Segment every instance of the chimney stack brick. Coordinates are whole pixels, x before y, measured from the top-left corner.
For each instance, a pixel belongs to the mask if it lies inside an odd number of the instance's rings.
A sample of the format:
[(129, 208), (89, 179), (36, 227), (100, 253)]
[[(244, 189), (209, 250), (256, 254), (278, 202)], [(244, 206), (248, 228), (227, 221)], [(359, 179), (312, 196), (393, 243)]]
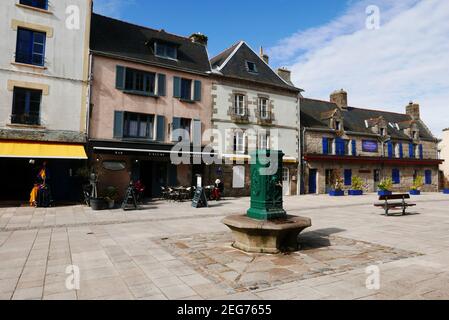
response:
[(292, 84), (291, 77), (291, 71), (285, 68), (280, 68), (278, 69), (277, 70), (277, 74), (285, 81), (290, 84)]
[(413, 120), (419, 120), (420, 118), (420, 105), (416, 103), (410, 102), (409, 105), (406, 106), (406, 114), (410, 116)]
[(348, 106), (348, 95), (346, 91), (342, 89), (341, 90), (333, 92), (330, 96), (330, 102), (334, 103), (341, 109), (346, 109)]

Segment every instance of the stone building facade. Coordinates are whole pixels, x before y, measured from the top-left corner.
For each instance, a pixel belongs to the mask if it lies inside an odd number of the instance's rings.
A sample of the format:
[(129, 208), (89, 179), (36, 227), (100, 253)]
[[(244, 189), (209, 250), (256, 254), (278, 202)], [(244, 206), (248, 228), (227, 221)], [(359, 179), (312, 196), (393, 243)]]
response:
[(1, 39), (0, 54), (0, 166), (7, 169), (4, 178), (10, 186), (1, 196), (9, 199), (26, 200), (36, 179), (36, 172), (45, 160), (53, 177), (48, 179), (52, 187), (54, 200), (77, 200), (81, 193), (77, 185), (76, 170), (85, 163), (79, 160), (87, 159), (84, 147), (86, 140), (86, 124), (88, 96), (89, 40), (92, 0), (25, 1), (17, 0), (0, 1), (0, 9), (2, 16), (0, 31)]
[(303, 179), (304, 193), (313, 194), (321, 194), (329, 192), (334, 186), (336, 178), (343, 178), (345, 191), (351, 189), (352, 178), (356, 176), (362, 178), (365, 184), (365, 192), (375, 192), (379, 183), (385, 178), (391, 178), (394, 183), (393, 192), (408, 192), (417, 176), (421, 176), (424, 180), (423, 192), (433, 192), (438, 191), (438, 166), (441, 162), (438, 158), (437, 140), (428, 129), (420, 117), (419, 110), (419, 105), (411, 103), (406, 108), (406, 113), (402, 114), (373, 110), (349, 107), (347, 101), (347, 93), (342, 90), (332, 94), (330, 102), (301, 98), (301, 133), (303, 160)]
[(263, 52), (259, 55), (252, 50), (246, 43), (242, 41), (229, 48), (211, 60), (213, 85), (212, 86), (212, 123), (214, 131), (214, 148), (219, 154), (221, 164), (213, 167), (210, 176), (218, 178), (224, 182), (226, 196), (248, 196), (250, 191), (250, 166), (251, 152), (260, 149), (271, 149), (282, 150), (285, 155), (283, 160), (284, 164), (283, 183), (284, 195), (297, 195), (299, 189), (298, 180), (299, 150), (298, 99), (301, 91), (292, 84), (289, 71), (285, 69), (280, 69), (276, 73), (268, 64), (268, 58)]

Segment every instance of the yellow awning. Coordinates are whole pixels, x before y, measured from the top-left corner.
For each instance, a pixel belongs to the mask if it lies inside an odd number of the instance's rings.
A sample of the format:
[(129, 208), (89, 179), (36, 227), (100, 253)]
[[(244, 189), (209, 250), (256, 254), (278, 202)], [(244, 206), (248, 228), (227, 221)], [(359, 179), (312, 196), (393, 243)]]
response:
[(36, 142), (0, 141), (0, 158), (19, 158), (42, 159), (88, 159), (83, 145), (64, 144)]

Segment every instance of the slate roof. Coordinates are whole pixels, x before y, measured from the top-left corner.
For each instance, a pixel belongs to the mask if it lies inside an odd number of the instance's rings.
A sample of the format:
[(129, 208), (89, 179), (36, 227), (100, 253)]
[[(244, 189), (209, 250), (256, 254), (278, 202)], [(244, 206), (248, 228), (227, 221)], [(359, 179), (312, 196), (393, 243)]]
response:
[[(372, 133), (371, 128), (366, 128), (365, 121), (366, 120), (382, 117), (386, 120), (387, 123), (392, 123), (393, 127), (387, 124), (387, 129), (388, 133), (392, 138), (406, 140), (411, 140), (402, 130), (398, 130), (395, 126), (396, 122), (400, 128), (404, 128), (404, 123), (411, 123), (412, 119), (409, 115), (376, 110), (348, 107), (347, 110), (342, 112), (342, 115), (344, 119), (344, 130), (360, 133)], [(322, 118), (322, 115), (338, 108), (335, 103), (305, 98), (301, 98), (301, 124), (303, 127), (324, 129), (329, 129), (328, 121)], [(422, 139), (429, 140), (434, 140), (436, 139), (423, 122), (420, 120), (416, 122)]]
[[(168, 33), (163, 30), (156, 30), (136, 25), (97, 14), (92, 14), (92, 21), (90, 41), (90, 49), (95, 53), (110, 55), (121, 58), (141, 61), (145, 63), (153, 64), (158, 66), (179, 69), (186, 71), (192, 71), (198, 73), (205, 73), (211, 71), (206, 47), (200, 44), (194, 43), (188, 38), (175, 35)], [(174, 60), (166, 59), (155, 56), (153, 46), (154, 41), (158, 41), (172, 44), (178, 47), (178, 61)]]
[[(276, 72), (259, 57), (244, 41), (240, 41), (210, 60), (212, 69), (226, 77), (241, 79), (274, 86), (299, 92), (302, 90), (297, 88), (286, 82), (278, 76)], [(257, 73), (248, 72), (246, 62), (248, 61), (254, 63), (257, 69)]]

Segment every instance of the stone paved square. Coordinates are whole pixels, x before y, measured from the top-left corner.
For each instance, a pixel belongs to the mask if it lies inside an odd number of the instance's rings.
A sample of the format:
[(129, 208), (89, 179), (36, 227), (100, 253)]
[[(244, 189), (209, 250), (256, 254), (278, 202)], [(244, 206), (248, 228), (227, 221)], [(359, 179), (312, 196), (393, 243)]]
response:
[[(426, 193), (411, 200), (418, 205), (406, 216), (386, 216), (372, 205), (378, 200), (374, 194), (357, 197), (331, 198), (327, 196), (286, 197), (285, 207), (289, 214), (310, 217), (314, 225), (300, 236), (301, 251), (288, 255), (249, 255), (232, 248), (231, 232), (220, 222), (226, 216), (245, 212), (249, 205), (249, 198), (225, 199), (204, 209), (193, 209), (188, 202), (177, 204), (160, 201), (151, 202), (138, 211), (107, 210), (97, 213), (84, 206), (42, 209), (24, 208), (0, 208), (0, 299), (88, 300), (101, 299), (132, 299), (153, 300), (176, 299), (221, 299), (236, 300), (259, 299), (421, 299), (449, 299), (449, 197), (442, 194)], [(365, 286), (368, 276), (366, 266), (378, 266), (380, 273), (380, 290), (370, 290)], [(80, 269), (79, 287), (68, 288), (66, 284), (71, 274), (66, 269), (73, 265)]]

